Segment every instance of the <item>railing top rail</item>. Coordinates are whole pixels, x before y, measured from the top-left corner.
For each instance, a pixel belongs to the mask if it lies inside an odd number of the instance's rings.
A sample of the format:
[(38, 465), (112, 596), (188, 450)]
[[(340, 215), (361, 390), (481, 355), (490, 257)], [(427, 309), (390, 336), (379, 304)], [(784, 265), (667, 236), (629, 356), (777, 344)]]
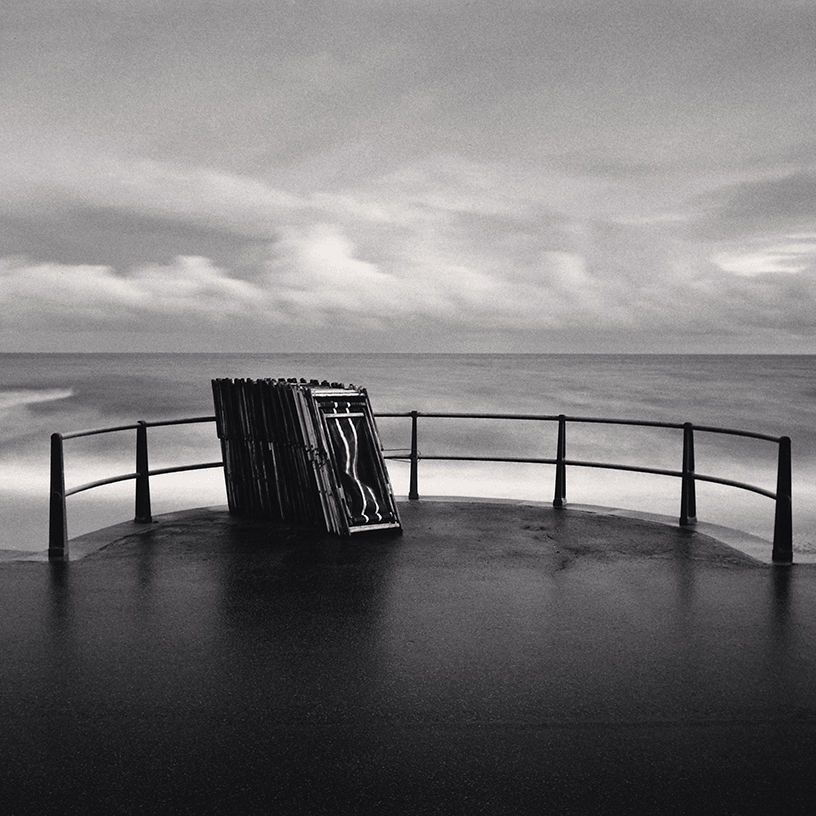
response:
[[(418, 412), (379, 412), (374, 415), (379, 418), (406, 418), (414, 415), (429, 418), (480, 419), (535, 421), (558, 421), (562, 419), (567, 422), (576, 423), (619, 425), (642, 427), (682, 429), (688, 424), (696, 431), (731, 435), (778, 443), (785, 437), (724, 427), (674, 422), (568, 415), (499, 413), (461, 412)], [(209, 415), (166, 420), (158, 420), (104, 428), (88, 429), (59, 434), (62, 439), (68, 439), (136, 429), (142, 424), (147, 427), (161, 427), (214, 422), (216, 416)]]
[(186, 424), (194, 424), (210, 422), (215, 422), (217, 418), (213, 415), (209, 416), (193, 417), (169, 420), (147, 421), (144, 424), (148, 427), (153, 427), (170, 426)]
[(614, 418), (584, 417), (565, 415), (564, 420), (571, 422), (610, 424), (682, 429), (687, 425), (696, 431), (733, 435), (779, 443), (782, 437), (756, 432), (717, 426), (700, 425), (693, 423), (681, 423), (637, 420)]
[(693, 425), (695, 431), (707, 432), (732, 435), (779, 443), (784, 437), (775, 436), (767, 434), (713, 426)]
[(412, 417), (415, 412), (418, 417), (433, 418), (466, 418), (489, 419), (513, 419), (524, 420), (557, 421), (560, 417), (556, 415), (493, 413), (453, 412), (426, 412), (422, 411), (410, 412), (375, 412), (375, 417)]
[(620, 418), (586, 417), (581, 416), (565, 415), (564, 420), (568, 422), (574, 422), (591, 424), (609, 424), (646, 427), (680, 429), (684, 429), (684, 423), (659, 421), (640, 420)]
[[(567, 415), (538, 414), (496, 413), (464, 412), (421, 412), (417, 411), (416, 416), (427, 418), (457, 418), (490, 419), (525, 420), (540, 421), (557, 421), (561, 419), (572, 422), (601, 423), (610, 424), (635, 425), (654, 427), (665, 427), (683, 429), (683, 423), (676, 423), (642, 420), (616, 419), (593, 417), (582, 417)], [(412, 417), (415, 412), (387, 413), (376, 412), (376, 417)]]
[(198, 417), (190, 417), (168, 420), (146, 421), (131, 424), (91, 429), (85, 429), (62, 433), (58, 435), (64, 440), (123, 431), (135, 430), (142, 425), (146, 427), (177, 426), (177, 425), (207, 423), (206, 422), (215, 422), (215, 416), (202, 416)]
[(89, 429), (57, 434), (64, 440), (75, 438), (90, 436), (129, 430), (136, 430), (139, 426), (137, 422), (133, 424), (92, 429)]
[(459, 418), (557, 421), (562, 419), (567, 422), (578, 423), (587, 423), (677, 429), (681, 430), (688, 424), (696, 431), (733, 435), (778, 443), (784, 438), (767, 434), (723, 427), (674, 422), (568, 415), (459, 412), (410, 412), (377, 412), (374, 416), (386, 418), (410, 417), (415, 414), (419, 417), (434, 418)]

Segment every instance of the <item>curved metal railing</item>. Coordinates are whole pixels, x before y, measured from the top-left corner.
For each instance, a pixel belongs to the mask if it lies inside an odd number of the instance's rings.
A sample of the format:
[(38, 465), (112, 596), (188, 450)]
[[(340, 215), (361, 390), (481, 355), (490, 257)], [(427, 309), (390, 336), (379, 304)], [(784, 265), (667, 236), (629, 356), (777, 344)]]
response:
[[(566, 467), (607, 469), (681, 478), (681, 488), (679, 525), (688, 526), (696, 523), (696, 482), (707, 482), (749, 491), (775, 500), (775, 512), (772, 561), (782, 563), (792, 562), (791, 450), (789, 438), (728, 428), (682, 423), (560, 415), (485, 413), (431, 412), (412, 411), (395, 413), (377, 413), (376, 418), (411, 418), (411, 445), (401, 453), (385, 452), (385, 458), (408, 460), (410, 464), (408, 500), (419, 500), (418, 465), (420, 460), (546, 464), (555, 466), (554, 507), (562, 507), (566, 501)], [(135, 480), (135, 522), (151, 522), (150, 476), (218, 467), (223, 465), (222, 461), (177, 466), (151, 470), (148, 463), (147, 428), (215, 422), (214, 415), (153, 422), (140, 421), (134, 424), (51, 435), (51, 484), (49, 534), (49, 557), (66, 557), (68, 550), (66, 498), (89, 489), (126, 480)], [(483, 419), (544, 422), (556, 422), (558, 427), (555, 458), (427, 454), (419, 452), (418, 443), (418, 421), (420, 417), (431, 419)], [(680, 470), (675, 470), (624, 464), (569, 459), (566, 454), (566, 428), (568, 423), (599, 424), (683, 430), (683, 446)], [(778, 447), (777, 485), (775, 493), (756, 485), (696, 472), (694, 452), (695, 432), (737, 436), (775, 443)], [(136, 430), (136, 470), (132, 472), (90, 482), (65, 490), (63, 441), (86, 436)]]
[[(68, 546), (66, 497), (95, 488), (128, 480), (136, 480), (134, 521), (142, 523), (152, 523), (150, 492), (150, 476), (220, 467), (224, 461), (191, 464), (150, 470), (148, 462), (147, 428), (215, 422), (215, 416), (205, 416), (149, 422), (141, 420), (133, 424), (52, 434), (51, 439), (49, 535), (49, 558), (67, 557)], [(97, 480), (66, 489), (64, 471), (64, 441), (84, 437), (136, 430), (136, 471)]]

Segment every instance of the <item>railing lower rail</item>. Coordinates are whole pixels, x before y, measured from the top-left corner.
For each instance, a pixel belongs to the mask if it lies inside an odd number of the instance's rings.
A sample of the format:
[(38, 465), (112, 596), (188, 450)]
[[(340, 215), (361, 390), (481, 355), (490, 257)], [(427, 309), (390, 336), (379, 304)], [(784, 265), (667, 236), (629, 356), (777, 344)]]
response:
[[(775, 510), (772, 560), (777, 563), (790, 563), (792, 559), (791, 445), (789, 438), (727, 428), (679, 423), (557, 415), (484, 413), (427, 412), (412, 411), (396, 413), (378, 413), (377, 418), (411, 418), (411, 446), (401, 453), (385, 452), (386, 459), (409, 459), (409, 500), (419, 500), (418, 465), (420, 460), (451, 461), (471, 461), (544, 464), (555, 466), (554, 507), (562, 507), (566, 501), (566, 468), (571, 467), (607, 469), (681, 478), (681, 489), (679, 525), (688, 526), (696, 523), (696, 482), (707, 482), (749, 491), (775, 500)], [(150, 476), (220, 467), (223, 461), (183, 465), (152, 470), (149, 466), (147, 428), (215, 422), (214, 415), (152, 422), (140, 421), (134, 424), (51, 435), (51, 485), (49, 531), (49, 558), (65, 558), (68, 552), (66, 497), (101, 486), (129, 480), (135, 480), (135, 522), (151, 523)], [(557, 422), (556, 454), (554, 458), (421, 454), (418, 443), (418, 421), (420, 417), (435, 419), (482, 419)], [(587, 423), (683, 430), (682, 466), (677, 470), (622, 464), (569, 459), (566, 455), (566, 423)], [(778, 445), (776, 492), (755, 485), (695, 472), (694, 432), (732, 435), (771, 442)], [(63, 441), (93, 435), (136, 430), (136, 468), (134, 472), (114, 476), (65, 489)]]

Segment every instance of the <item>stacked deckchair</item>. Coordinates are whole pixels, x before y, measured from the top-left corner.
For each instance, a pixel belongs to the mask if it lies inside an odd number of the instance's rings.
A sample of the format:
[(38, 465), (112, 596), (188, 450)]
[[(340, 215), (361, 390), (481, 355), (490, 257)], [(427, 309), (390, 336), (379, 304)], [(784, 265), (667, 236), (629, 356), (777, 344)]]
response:
[(331, 533), (346, 535), (366, 530), (400, 529), (400, 521), (366, 389), (335, 383), (289, 379), (214, 379), (212, 383), (218, 436), (221, 442), (229, 509), (234, 514), (263, 517), (321, 527)]

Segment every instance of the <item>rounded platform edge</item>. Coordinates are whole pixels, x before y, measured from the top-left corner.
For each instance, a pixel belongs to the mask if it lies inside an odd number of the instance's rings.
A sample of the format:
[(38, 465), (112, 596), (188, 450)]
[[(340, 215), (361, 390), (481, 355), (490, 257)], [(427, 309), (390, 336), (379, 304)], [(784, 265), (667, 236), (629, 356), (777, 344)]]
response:
[[(724, 545), (736, 550), (762, 564), (775, 565), (772, 559), (773, 543), (770, 541), (737, 529), (706, 522), (698, 521), (686, 529), (705, 535)], [(598, 505), (564, 503), (563, 507), (557, 508), (559, 512), (579, 512), (597, 515), (609, 515), (639, 521), (649, 522), (674, 528), (680, 528), (677, 517), (641, 511)], [(466, 502), (528, 505), (552, 508), (551, 502), (525, 499), (493, 498), (470, 496), (430, 496), (423, 496), (420, 501)], [(816, 554), (794, 552), (793, 564), (816, 564)], [(397, 496), (398, 501), (407, 501), (407, 496)]]
[[(199, 518), (206, 513), (225, 513), (228, 509), (226, 505), (189, 508), (156, 515), (151, 523), (127, 521), (82, 534), (70, 540), (67, 561), (76, 561), (101, 550), (123, 539), (147, 533), (157, 524), (173, 523), (192, 518)], [(560, 508), (553, 508), (551, 502), (526, 499), (497, 498), (472, 496), (427, 495), (416, 501), (426, 502), (500, 504), (539, 506), (567, 513), (585, 513), (593, 515), (606, 515), (678, 528), (678, 519), (670, 516), (622, 508), (582, 504), (566, 504)], [(729, 527), (700, 521), (686, 529), (706, 536), (747, 556), (761, 564), (772, 565), (772, 543), (760, 537)], [(50, 560), (47, 550), (38, 551), (0, 550), (0, 562), (46, 562)], [(816, 554), (794, 552), (793, 565), (816, 564)], [(396, 495), (398, 503), (409, 503), (408, 496)]]

